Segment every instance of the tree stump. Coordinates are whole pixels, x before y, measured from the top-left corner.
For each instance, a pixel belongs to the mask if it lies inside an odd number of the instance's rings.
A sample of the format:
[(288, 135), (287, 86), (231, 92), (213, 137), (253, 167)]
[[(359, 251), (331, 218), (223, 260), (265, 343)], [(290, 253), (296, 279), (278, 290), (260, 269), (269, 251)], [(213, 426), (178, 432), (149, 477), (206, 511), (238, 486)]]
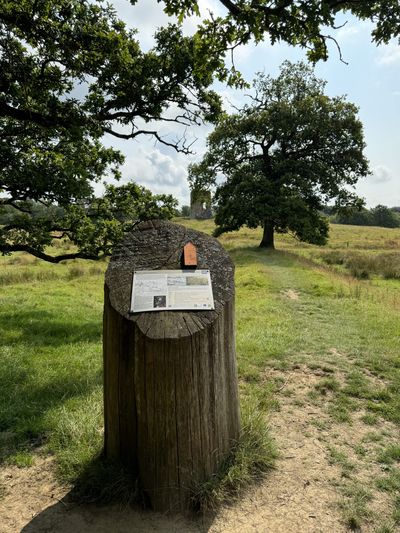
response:
[[(153, 509), (163, 511), (183, 511), (189, 508), (193, 489), (198, 483), (207, 480), (216, 472), (238, 438), (240, 428), (234, 328), (234, 267), (229, 257), (217, 240), (199, 232), (166, 221), (147, 221), (139, 224), (114, 251), (106, 274), (103, 336), (104, 358), (105, 448), (105, 453), (108, 458), (120, 461), (136, 476)], [(215, 306), (214, 311), (170, 311), (130, 313), (132, 278), (134, 270), (180, 269), (183, 247), (190, 241), (197, 246), (198, 268), (210, 270)]]

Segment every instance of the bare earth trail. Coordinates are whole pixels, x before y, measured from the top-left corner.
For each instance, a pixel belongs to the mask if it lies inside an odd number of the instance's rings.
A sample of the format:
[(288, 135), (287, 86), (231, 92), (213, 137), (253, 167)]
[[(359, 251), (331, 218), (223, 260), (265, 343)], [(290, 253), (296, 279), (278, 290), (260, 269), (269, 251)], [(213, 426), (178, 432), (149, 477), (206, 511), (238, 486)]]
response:
[[(113, 532), (118, 533), (133, 532), (206, 532), (309, 533), (326, 532), (339, 533), (348, 531), (337, 504), (341, 498), (340, 489), (343, 473), (340, 467), (330, 462), (328, 449), (332, 446), (352, 447), (352, 437), (359, 441), (369, 429), (362, 430), (361, 422), (357, 428), (340, 425), (323, 429), (329, 418), (323, 406), (309, 401), (309, 393), (324, 376), (324, 372), (298, 364), (296, 368), (283, 372), (272, 369), (265, 376), (266, 380), (281, 378), (285, 380), (278, 393), (281, 408), (271, 416), (270, 427), (281, 454), (275, 468), (262, 483), (248, 492), (237, 502), (223, 508), (214, 516), (205, 517), (202, 521), (191, 522), (179, 517), (174, 519), (152, 513), (129, 508), (121, 509), (116, 506), (100, 506), (76, 505), (68, 502), (68, 487), (62, 487), (55, 481), (51, 458), (37, 458), (35, 465), (29, 468), (8, 467), (2, 470), (0, 479), (5, 495), (0, 502), (1, 533), (28, 532), (92, 533)], [(370, 465), (362, 465), (354, 476), (362, 478), (377, 475)], [(380, 513), (390, 505), (379, 492), (374, 503)], [(363, 532), (377, 531), (372, 523), (362, 528)]]
[[(347, 531), (340, 523), (340, 517), (334, 505), (337, 498), (337, 492), (330, 482), (340, 476), (339, 468), (329, 465), (316, 433), (306, 436), (311, 427), (306, 418), (315, 417), (315, 407), (293, 409), (293, 397), (288, 401), (281, 402), (281, 409), (271, 418), (271, 429), (281, 452), (281, 458), (277, 461), (276, 468), (261, 485), (253, 489), (238, 502), (221, 510), (215, 517), (200, 523), (191, 523), (181, 519), (172, 520), (152, 513), (114, 507), (76, 506), (63, 499), (69, 490), (59, 486), (53, 478), (51, 460), (38, 458), (35, 466), (23, 469), (9, 468), (2, 472), (2, 483), (7, 489), (6, 497), (1, 501), (2, 533), (21, 531), (32, 532), (122, 532), (136, 531), (185, 532), (199, 531), (222, 532), (302, 532)], [(298, 373), (294, 372), (287, 376), (286, 387), (293, 386), (298, 388), (298, 396), (303, 395), (308, 385), (308, 377), (298, 380)]]

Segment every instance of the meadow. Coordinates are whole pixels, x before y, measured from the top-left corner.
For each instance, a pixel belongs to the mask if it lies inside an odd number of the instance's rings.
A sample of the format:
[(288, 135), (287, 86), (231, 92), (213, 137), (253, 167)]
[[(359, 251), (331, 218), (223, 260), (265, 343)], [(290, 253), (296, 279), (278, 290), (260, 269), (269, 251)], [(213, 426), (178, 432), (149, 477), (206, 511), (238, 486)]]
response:
[[(267, 429), (267, 418), (285, 405), (299, 415), (310, 405), (319, 416), (310, 416), (308, 422), (313, 429), (327, 459), (341, 473), (335, 483), (342, 523), (350, 529), (391, 533), (400, 528), (400, 451), (399, 436), (400, 414), (400, 229), (332, 225), (328, 246), (320, 247), (300, 243), (288, 235), (277, 235), (275, 252), (258, 249), (262, 231), (245, 229), (220, 237), (236, 265), (236, 340), (242, 411), (248, 422)], [(0, 456), (2, 464), (30, 468), (39, 454), (53, 454), (60, 481), (75, 484), (102, 450), (102, 332), (103, 274), (108, 263), (77, 260), (57, 265), (51, 265), (23, 254), (0, 258)], [(295, 386), (288, 386), (288, 375), (312, 373), (314, 379), (303, 396), (299, 396)], [(210, 233), (214, 222), (179, 219), (180, 223)], [(281, 450), (270, 445), (270, 465)], [(242, 471), (235, 476), (237, 483), (248, 474)], [(60, 249), (67, 248), (69, 243), (59, 242)], [(8, 489), (0, 486), (0, 497)], [(272, 429), (267, 438), (275, 438)]]

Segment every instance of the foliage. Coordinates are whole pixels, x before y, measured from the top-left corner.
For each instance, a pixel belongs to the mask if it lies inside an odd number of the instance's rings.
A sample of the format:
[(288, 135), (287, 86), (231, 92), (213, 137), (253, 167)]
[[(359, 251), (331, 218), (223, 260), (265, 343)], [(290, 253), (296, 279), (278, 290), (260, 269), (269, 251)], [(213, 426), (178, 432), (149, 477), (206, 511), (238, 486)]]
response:
[(376, 207), (369, 210), (365, 208), (358, 210), (344, 210), (332, 218), (332, 222), (342, 224), (348, 224), (366, 226), (375, 226), (391, 228), (400, 227), (400, 217), (395, 208), (391, 208), (381, 205), (377, 205)]
[[(208, 138), (208, 150), (202, 161), (190, 167), (190, 177), (192, 189), (216, 186), (215, 194), (217, 234), (238, 229), (244, 225), (251, 227), (264, 226), (264, 236), (261, 245), (273, 247), (273, 231), (284, 232), (291, 231), (301, 240), (316, 244), (325, 244), (328, 231), (328, 223), (325, 217), (321, 216), (320, 211), (329, 200), (335, 199), (336, 210), (361, 204), (361, 200), (349, 190), (349, 186), (354, 186), (358, 179), (368, 173), (368, 163), (363, 155), (364, 143), (361, 123), (357, 118), (357, 108), (342, 97), (330, 98), (324, 94), (325, 82), (315, 77), (311, 68), (302, 63), (294, 64), (284, 62), (279, 77), (275, 79), (260, 74), (255, 82), (256, 92), (250, 105), (246, 105), (234, 115), (225, 116)], [(221, 185), (220, 176), (225, 180)]]
[[(86, 0), (50, 0), (14, 2), (6, 0), (2, 2), (0, 23), (0, 206), (12, 206), (16, 213), (11, 224), (17, 227), (1, 233), (0, 251), (11, 252), (29, 244), (31, 252), (41, 253), (44, 245), (51, 241), (51, 231), (58, 229), (58, 222), (53, 224), (30, 217), (32, 202), (58, 206), (66, 211), (68, 231), (75, 232), (75, 239), (83, 254), (93, 255), (108, 245), (98, 243), (121, 230), (118, 221), (97, 217), (98, 228), (93, 227), (94, 217), (78, 221), (86, 206), (98, 203), (93, 196), (93, 184), (106, 177), (119, 177), (118, 167), (124, 161), (120, 152), (102, 145), (103, 135), (132, 140), (141, 135), (152, 136), (159, 142), (183, 152), (190, 151), (184, 139), (162, 138), (156, 128), (147, 126), (152, 122), (178, 123), (184, 128), (203, 119), (213, 120), (219, 112), (219, 98), (208, 88), (212, 81), (212, 71), (199, 71), (196, 67), (195, 39), (184, 36), (178, 25), (170, 25), (157, 31), (154, 47), (147, 52), (141, 50), (134, 31), (127, 30), (110, 5)], [(125, 188), (119, 193), (112, 189), (116, 201), (126, 194)], [(109, 189), (100, 207), (111, 201)], [(83, 244), (85, 230), (90, 234)], [(77, 232), (70, 226), (79, 226)]]
[(382, 227), (393, 228), (400, 227), (400, 216), (394, 211), (385, 206), (381, 205), (377, 205), (375, 208), (371, 209), (372, 220), (374, 225)]
[[(102, 198), (90, 198), (61, 208), (49, 207), (30, 201), (14, 203), (11, 209), (16, 212), (10, 214), (8, 208), (7, 217), (10, 221), (0, 229), (0, 248), (4, 255), (13, 251), (24, 251), (50, 262), (57, 262), (78, 257), (95, 259), (111, 254), (113, 245), (121, 240), (125, 232), (130, 231), (138, 221), (154, 218), (173, 218), (177, 201), (170, 195), (154, 195), (148, 190), (134, 183), (130, 183), (118, 187), (108, 184)], [(77, 246), (77, 251), (59, 255), (51, 255), (44, 250), (55, 239), (66, 239)]]
[(186, 205), (183, 205), (181, 209), (181, 211), (180, 215), (183, 217), (190, 217), (190, 206)]
[[(134, 30), (129, 30), (117, 16), (112, 6), (100, 0), (25, 0), (18, 2), (3, 0), (0, 21), (0, 205), (10, 205), (19, 211), (23, 203), (41, 202), (63, 208), (75, 205), (77, 209), (93, 195), (93, 183), (108, 177), (119, 177), (118, 169), (123, 160), (121, 153), (102, 144), (103, 135), (130, 140), (144, 135), (186, 154), (191, 150), (184, 137), (160, 136), (160, 123), (178, 123), (184, 128), (204, 120), (216, 120), (220, 112), (220, 98), (209, 88), (215, 77), (234, 85), (244, 86), (244, 82), (234, 67), (228, 68), (225, 63), (226, 51), (254, 39), (257, 43), (267, 36), (272, 43), (280, 41), (309, 48), (311, 60), (325, 59), (327, 55), (326, 43), (332, 37), (323, 35), (321, 27), (334, 28), (336, 14), (348, 11), (361, 19), (373, 21), (373, 38), (377, 43), (386, 42), (392, 37), (398, 35), (400, 8), (395, 0), (375, 1), (366, 3), (331, 0), (305, 2), (232, 0), (219, 0), (226, 9), (226, 16), (218, 17), (211, 14), (203, 21), (193, 36), (183, 36), (180, 24), (184, 18), (199, 14), (198, 0), (163, 0), (163, 6), (168, 15), (177, 15), (178, 21), (156, 31), (154, 47), (147, 51), (141, 49)], [(39, 249), (46, 235), (32, 225), (32, 250)], [(17, 250), (22, 244), (9, 242), (9, 235), (1, 238), (0, 249)]]
[[(234, 82), (238, 81), (238, 74), (234, 67), (229, 71), (224, 64), (225, 49), (232, 49), (253, 39), (256, 43), (268, 38), (271, 44), (282, 42), (308, 49), (308, 57), (313, 61), (328, 58), (328, 43), (333, 42), (340, 51), (339, 44), (333, 35), (327, 32), (337, 29), (337, 16), (349, 13), (360, 19), (372, 22), (372, 40), (377, 44), (389, 42), (390, 38), (399, 36), (400, 5), (397, 0), (350, 1), (342, 0), (310, 0), (306, 1), (296, 0), (218, 0), (226, 10), (224, 15), (218, 16), (212, 13), (201, 24), (197, 33), (198, 45), (203, 57), (211, 55), (214, 59), (214, 67), (220, 78)], [(177, 14), (181, 19), (199, 14), (199, 0), (163, 0), (167, 14)], [(130, 0), (134, 4), (138, 0)]]
[(332, 216), (331, 221), (334, 223), (343, 224), (347, 224), (365, 226), (370, 226), (374, 225), (372, 222), (372, 217), (370, 212), (366, 207), (362, 207), (359, 209), (355, 209), (343, 210), (342, 212)]

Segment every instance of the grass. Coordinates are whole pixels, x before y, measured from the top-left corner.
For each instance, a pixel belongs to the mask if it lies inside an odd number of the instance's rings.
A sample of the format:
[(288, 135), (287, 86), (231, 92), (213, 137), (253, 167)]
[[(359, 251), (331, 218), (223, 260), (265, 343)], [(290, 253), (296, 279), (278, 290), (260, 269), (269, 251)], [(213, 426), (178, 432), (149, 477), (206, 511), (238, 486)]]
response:
[(371, 499), (371, 493), (364, 488), (356, 484), (350, 484), (344, 491), (345, 500), (340, 504), (343, 514), (345, 524), (350, 530), (357, 531), (361, 531), (362, 524), (371, 517), (371, 513), (368, 508), (368, 503)]
[(330, 463), (341, 467), (343, 477), (348, 477), (355, 470), (355, 466), (348, 458), (345, 453), (339, 450), (334, 447), (329, 447), (330, 459)]
[(392, 464), (396, 462), (400, 462), (400, 444), (391, 444), (383, 450), (381, 452), (379, 455), (378, 460), (381, 463), (388, 464)]
[(242, 403), (241, 409), (242, 423), (240, 438), (232, 453), (214, 476), (206, 482), (193, 488), (192, 502), (195, 509), (204, 511), (214, 509), (224, 502), (229, 502), (238, 497), (247, 486), (257, 480), (273, 466), (277, 453), (266, 423), (264, 414), (259, 403), (259, 398), (251, 398), (247, 397)]
[[(24, 282), (11, 284), (0, 295), (0, 328), (3, 332), (0, 342), (1, 363), (0, 384), (0, 459), (9, 462), (16, 461), (21, 451), (31, 451), (46, 444), (52, 452), (58, 450), (54, 444), (57, 439), (61, 442), (65, 433), (65, 425), (74, 419), (74, 406), (77, 414), (77, 425), (84, 427), (88, 410), (87, 399), (95, 395), (99, 413), (102, 399), (101, 328), (102, 306), (102, 288), (99, 276), (91, 273), (89, 265), (83, 267), (88, 273), (78, 278), (66, 280), (71, 265), (52, 266), (57, 279), (48, 279), (44, 282), (31, 284), (27, 287)], [(74, 443), (74, 452), (79, 462), (87, 443), (78, 439)], [(98, 428), (102, 428), (102, 417), (100, 413), (96, 423)], [(48, 265), (39, 265), (34, 266), (47, 272)], [(97, 439), (93, 446), (97, 450), (102, 439)], [(89, 432), (93, 432), (93, 422), (87, 426)]]
[[(259, 250), (261, 231), (244, 229), (220, 238), (236, 265), (236, 342), (243, 420), (242, 436), (234, 455), (210, 482), (194, 489), (194, 499), (207, 507), (224, 500), (271, 466), (275, 454), (265, 422), (268, 413), (279, 408), (276, 392), (283, 384), (265, 380), (269, 368), (284, 370), (303, 364), (326, 373), (314, 388), (312, 401), (323, 407), (329, 416), (326, 427), (333, 423), (350, 426), (356, 412), (364, 423), (374, 429), (364, 443), (380, 445), (383, 451), (376, 456), (390, 469), (368, 489), (386, 491), (394, 500), (399, 487), (396, 466), (398, 449), (391, 448), (379, 429), (383, 420), (398, 426), (400, 422), (400, 384), (399, 331), (400, 289), (397, 279), (386, 279), (383, 270), (368, 268), (368, 279), (356, 279), (347, 265), (336, 258), (372, 256), (374, 266), (385, 256), (395, 257), (400, 245), (400, 230), (333, 226), (331, 239), (326, 249), (300, 243), (286, 235), (277, 237), (277, 251)], [(95, 498), (96, 491), (83, 482), (88, 479), (107, 496), (105, 487), (116, 485), (110, 492), (122, 496), (127, 486), (116, 465), (108, 468), (98, 459), (102, 444), (102, 376), (101, 339), (104, 271), (107, 264), (78, 261), (51, 266), (21, 254), (1, 259), (0, 288), (0, 355), (0, 457), (3, 462), (27, 467), (37, 450), (54, 453), (60, 479), (77, 484), (81, 497)], [(343, 519), (353, 528), (368, 518), (368, 497), (356, 491), (352, 497), (344, 495)], [(352, 461), (333, 452), (331, 456), (347, 474), (353, 474)], [(211, 233), (213, 221), (188, 221), (184, 224)], [(288, 298), (288, 290), (297, 295), (297, 299)]]
[(329, 265), (341, 266), (349, 271), (355, 278), (362, 279), (368, 279), (374, 275), (380, 276), (385, 279), (400, 279), (400, 255), (398, 251), (379, 253), (361, 252), (334, 250), (320, 253), (320, 257), (323, 262)]

